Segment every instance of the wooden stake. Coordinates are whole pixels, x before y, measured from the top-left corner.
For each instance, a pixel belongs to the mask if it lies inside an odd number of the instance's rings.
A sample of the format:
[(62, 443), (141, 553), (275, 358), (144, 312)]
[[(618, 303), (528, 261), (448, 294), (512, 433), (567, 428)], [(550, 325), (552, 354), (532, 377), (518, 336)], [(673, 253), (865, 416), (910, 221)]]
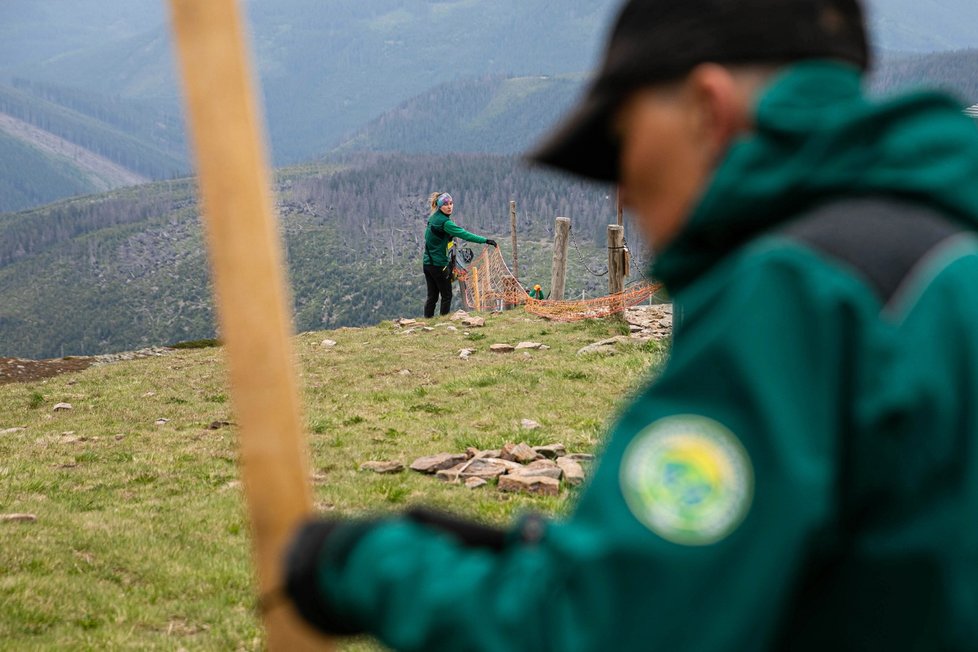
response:
[(549, 298), (553, 300), (564, 300), (568, 247), (571, 224), (569, 217), (557, 217), (555, 224), (555, 233), (552, 269), (551, 289)]
[[(280, 234), (274, 213), (259, 116), (252, 86), (252, 76), (242, 34), (240, 12), (236, 0), (169, 0), (196, 158), (221, 333), (227, 356), (234, 409), (238, 423), (241, 473), (251, 521), (260, 594), (270, 596), (282, 587), (282, 552), (295, 526), (312, 512), (302, 423), (291, 338), (291, 314), (282, 261)], [(300, 621), (286, 601), (263, 614), (269, 650), (320, 650), (332, 647)]]
[(622, 226), (616, 225), (609, 225), (607, 229), (608, 253), (608, 287), (611, 303), (610, 307), (613, 312), (621, 310), (621, 294), (624, 290), (625, 268), (624, 243), (624, 231)]
[(623, 226), (623, 203), (622, 203), (620, 186), (616, 188), (616, 204), (617, 226)]
[(513, 276), (517, 279), (519, 279), (518, 253), (517, 245), (516, 212), (516, 202), (512, 200), (509, 203), (510, 216), (511, 234), (513, 254)]

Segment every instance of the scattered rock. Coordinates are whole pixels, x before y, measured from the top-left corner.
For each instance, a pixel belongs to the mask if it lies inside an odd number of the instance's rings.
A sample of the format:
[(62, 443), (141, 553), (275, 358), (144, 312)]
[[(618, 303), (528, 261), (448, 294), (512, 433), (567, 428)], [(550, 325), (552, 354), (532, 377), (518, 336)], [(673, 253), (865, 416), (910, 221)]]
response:
[(515, 347), (515, 350), (538, 350), (545, 345), (541, 343), (526, 341), (518, 343)]
[(503, 460), (479, 457), (471, 459), (450, 469), (439, 470), (435, 475), (440, 479), (452, 482), (460, 479), (464, 480), (473, 477), (487, 480), (496, 478), (514, 469)]
[(610, 355), (616, 353), (617, 345), (624, 342), (630, 342), (631, 338), (627, 336), (614, 336), (614, 337), (596, 342), (583, 347), (577, 351), (577, 355), (599, 354)]
[(360, 471), (371, 471), (380, 474), (390, 474), (399, 473), (404, 470), (404, 466), (402, 463), (394, 461), (369, 461), (360, 465)]
[(532, 449), (537, 453), (549, 459), (556, 459), (566, 455), (566, 450), (563, 444), (558, 443), (542, 446), (536, 446)]
[(170, 421), (170, 419), (164, 418), (160, 418), (155, 421), (155, 425), (159, 426), (163, 426), (164, 425)]
[(476, 352), (474, 349), (466, 349), (459, 350), (459, 358), (464, 360), (469, 358), (469, 356)]
[(62, 402), (63, 403), (57, 403), (53, 408), (53, 412), (62, 411), (66, 411), (74, 409), (71, 404)]
[(490, 345), (490, 350), (495, 353), (502, 353), (513, 352), (515, 349), (515, 347), (509, 344), (501, 343), (498, 343)]
[(37, 516), (33, 514), (23, 513), (14, 513), (10, 514), (0, 514), (0, 522), (37, 522)]
[(557, 496), (559, 493), (559, 481), (549, 477), (535, 476), (513, 475), (507, 474), (499, 478), (498, 487), (500, 491), (515, 492), (524, 492), (541, 495), (546, 495)]
[(394, 321), (395, 324), (400, 327), (410, 327), (418, 325), (418, 321), (415, 319), (402, 318)]
[(425, 326), (421, 328), (423, 329), (421, 330), (428, 332), (434, 331), (434, 328), (429, 326)]
[(412, 372), (408, 369), (403, 369), (398, 372), (400, 376), (408, 376), (412, 375)]
[(463, 310), (457, 310), (450, 318), (451, 321), (460, 321), (469, 317), (469, 314)]
[(145, 398), (151, 397), (156, 395), (156, 392), (152, 391), (149, 391), (141, 395)]
[(329, 339), (324, 339), (321, 343), (322, 348), (323, 347), (334, 347), (338, 344), (335, 340)]
[(557, 458), (556, 463), (562, 472), (565, 480), (568, 484), (575, 485), (579, 485), (584, 481), (585, 477), (583, 467), (576, 461), (565, 456)]
[(658, 340), (665, 339), (671, 336), (673, 321), (672, 303), (647, 306), (635, 306), (625, 310), (625, 319), (629, 324), (633, 336), (646, 339), (652, 338)]
[(448, 325), (447, 328), (448, 331), (454, 332), (458, 332), (458, 328), (452, 325)]
[(463, 326), (472, 327), (485, 327), (485, 319), (481, 317), (467, 317), (461, 320)]
[(216, 420), (211, 422), (208, 426), (208, 430), (217, 430), (231, 425), (230, 421), (224, 421)]
[(477, 489), (489, 483), (484, 479), (477, 477), (471, 477), (465, 480), (465, 486), (470, 489)]
[(521, 421), (520, 425), (522, 429), (529, 430), (533, 430), (537, 429), (541, 427), (539, 423), (531, 419), (524, 418)]
[(557, 463), (547, 459), (541, 459), (533, 462), (525, 466), (520, 466), (519, 468), (510, 470), (509, 475), (526, 476), (533, 476), (548, 477), (559, 481), (564, 473)]
[(457, 454), (444, 453), (435, 455), (422, 457), (417, 459), (411, 463), (410, 468), (415, 471), (428, 474), (433, 474), (441, 470), (452, 468), (466, 461), (467, 457), (463, 454)]
[(10, 428), (0, 430), (0, 435), (12, 434), (18, 432), (26, 430), (26, 427), (14, 427)]
[(506, 443), (501, 450), (500, 458), (506, 460), (518, 462), (522, 464), (526, 464), (542, 458), (543, 456), (524, 443), (515, 444), (511, 443)]

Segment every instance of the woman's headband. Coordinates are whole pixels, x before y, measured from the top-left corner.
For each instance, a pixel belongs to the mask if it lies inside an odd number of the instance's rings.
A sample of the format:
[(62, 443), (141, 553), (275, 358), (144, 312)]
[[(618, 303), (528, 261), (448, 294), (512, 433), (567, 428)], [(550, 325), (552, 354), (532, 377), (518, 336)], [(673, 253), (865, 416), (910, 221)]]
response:
[(437, 197), (436, 203), (437, 207), (441, 208), (440, 207), (449, 202), (453, 202), (451, 195), (447, 193), (443, 193)]

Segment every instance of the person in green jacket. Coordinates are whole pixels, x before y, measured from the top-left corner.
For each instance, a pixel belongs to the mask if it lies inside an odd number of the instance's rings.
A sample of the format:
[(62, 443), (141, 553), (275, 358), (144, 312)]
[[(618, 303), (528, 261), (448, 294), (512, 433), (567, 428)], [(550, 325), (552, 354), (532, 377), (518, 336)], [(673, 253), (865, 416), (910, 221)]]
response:
[(456, 237), (479, 244), (485, 244), (496, 247), (497, 243), (492, 239), (471, 233), (457, 225), (451, 218), (454, 208), (453, 198), (446, 192), (434, 192), (430, 197), (431, 213), (428, 218), (424, 238), (423, 270), (427, 288), (427, 297), (424, 309), (424, 317), (429, 318), (434, 316), (435, 306), (441, 296), (440, 314), (445, 316), (449, 313), (453, 295), (452, 288), (454, 269), (454, 253), (450, 251)]
[(535, 284), (532, 289), (528, 290), (528, 296), (533, 299), (542, 300), (545, 298), (541, 285)]
[(368, 632), (398, 650), (675, 650), (705, 652), (757, 650), (962, 651), (978, 649), (978, 212), (978, 129), (946, 95), (924, 91), (879, 100), (865, 96), (861, 80), (868, 58), (861, 10), (854, 0), (631, 0), (618, 18), (601, 70), (579, 108), (535, 154), (537, 161), (594, 179), (617, 181), (644, 237), (657, 253), (652, 272), (671, 292), (676, 320), (670, 359), (620, 413), (604, 445), (599, 464), (569, 515), (557, 520), (526, 516), (502, 531), (421, 510), (382, 518), (313, 520), (296, 532), (285, 566), (288, 593), (306, 620), (330, 633)]

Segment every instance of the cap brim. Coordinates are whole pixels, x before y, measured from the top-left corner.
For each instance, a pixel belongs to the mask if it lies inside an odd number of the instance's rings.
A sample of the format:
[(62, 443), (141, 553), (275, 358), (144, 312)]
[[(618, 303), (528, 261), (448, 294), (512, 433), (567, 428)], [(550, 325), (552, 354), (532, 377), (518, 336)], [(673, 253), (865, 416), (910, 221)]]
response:
[(585, 177), (603, 181), (616, 181), (618, 176), (619, 145), (613, 135), (611, 122), (617, 102), (606, 95), (597, 93), (592, 89), (581, 103), (546, 139), (526, 156), (529, 160)]

